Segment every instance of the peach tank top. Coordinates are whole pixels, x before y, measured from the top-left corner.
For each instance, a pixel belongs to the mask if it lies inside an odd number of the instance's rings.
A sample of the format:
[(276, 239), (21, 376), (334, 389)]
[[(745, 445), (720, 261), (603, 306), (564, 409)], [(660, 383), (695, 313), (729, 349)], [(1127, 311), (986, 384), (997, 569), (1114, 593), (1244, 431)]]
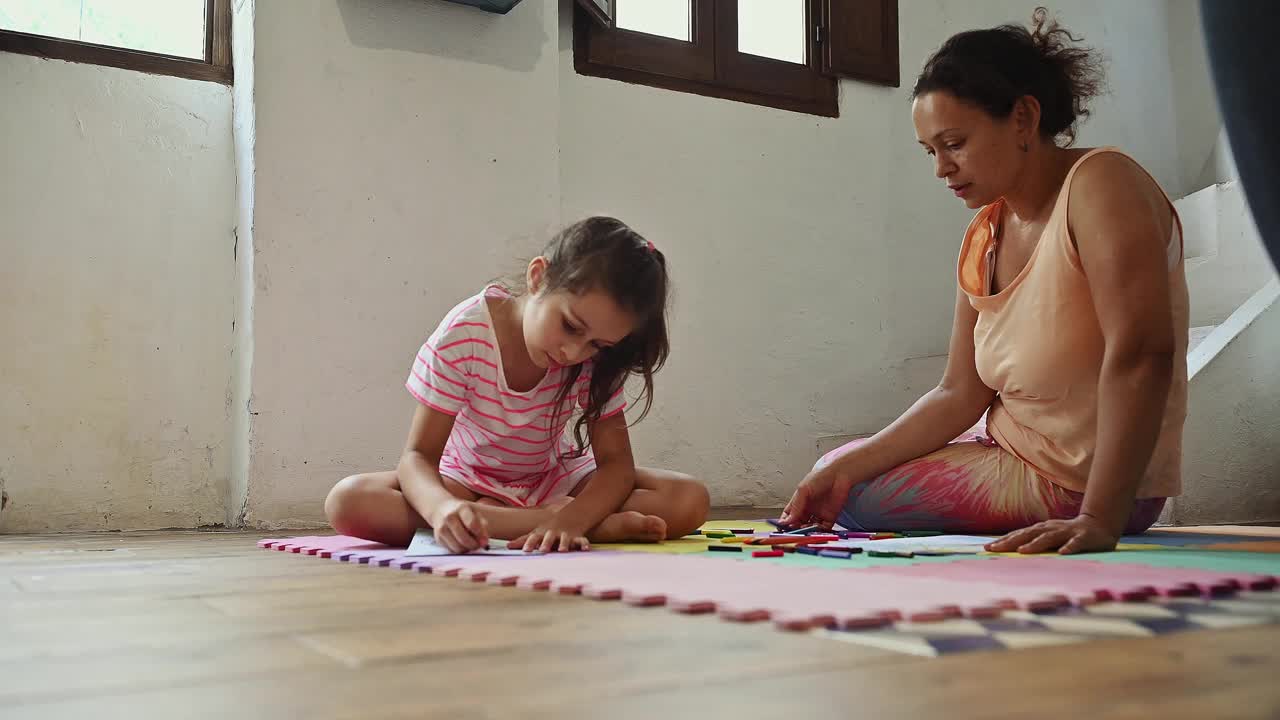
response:
[[(1025, 268), (1000, 292), (991, 294), (992, 260), (999, 233), (1002, 199), (980, 210), (968, 228), (957, 263), (958, 282), (978, 314), (974, 334), (977, 372), (985, 384), (999, 393), (988, 414), (988, 431), (997, 442), (1055, 484), (1084, 493), (1096, 445), (1099, 378), (1105, 346), (1089, 287), (1068, 228), (1068, 204), (1072, 179), (1080, 165), (1095, 154), (1118, 150), (1099, 147), (1080, 158), (1067, 174), (1046, 227)], [(1188, 291), (1184, 272), (1181, 222), (1170, 201), (1175, 218), (1167, 256), (1177, 346), (1174, 373), (1158, 441), (1136, 497), (1170, 497), (1180, 493), (1182, 432), (1187, 409), (1187, 351), (1189, 312)]]

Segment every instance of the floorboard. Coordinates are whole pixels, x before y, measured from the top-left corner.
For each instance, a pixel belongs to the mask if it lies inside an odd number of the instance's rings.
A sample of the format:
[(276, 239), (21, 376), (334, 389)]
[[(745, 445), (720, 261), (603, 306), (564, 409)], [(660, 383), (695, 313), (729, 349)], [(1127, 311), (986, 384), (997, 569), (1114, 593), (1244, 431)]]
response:
[(327, 561), (259, 550), (254, 542), (273, 533), (166, 531), (162, 532), (0, 537), (0, 704), (5, 718), (363, 718), (615, 718), (850, 715), (878, 718), (1089, 717), (1093, 720), (1145, 717), (1276, 718), (1280, 708), (1280, 629), (1275, 626), (1096, 641), (1081, 645), (930, 659), (719, 620)]

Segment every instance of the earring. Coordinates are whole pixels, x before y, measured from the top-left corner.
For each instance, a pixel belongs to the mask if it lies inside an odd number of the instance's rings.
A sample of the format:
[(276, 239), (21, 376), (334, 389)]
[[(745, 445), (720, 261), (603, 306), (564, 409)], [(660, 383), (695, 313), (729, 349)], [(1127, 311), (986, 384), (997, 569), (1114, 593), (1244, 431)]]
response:
[(1028, 152), (1029, 150), (1029, 145), (1030, 144), (1025, 141), (1020, 145), (1020, 150), (1023, 152)]

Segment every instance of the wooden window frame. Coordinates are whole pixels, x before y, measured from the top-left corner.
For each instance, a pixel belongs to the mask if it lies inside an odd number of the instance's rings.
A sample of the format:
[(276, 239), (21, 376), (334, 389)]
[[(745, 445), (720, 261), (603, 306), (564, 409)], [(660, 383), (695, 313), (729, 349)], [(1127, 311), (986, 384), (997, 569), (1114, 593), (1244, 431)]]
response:
[(231, 54), (231, 42), (232, 0), (206, 0), (206, 11), (204, 59), (193, 59), (7, 30), (0, 30), (0, 51), (17, 53), (72, 62), (101, 65), (161, 75), (166, 75), (231, 85), (234, 78)]
[(613, 22), (614, 0), (578, 0), (573, 21), (575, 70), (580, 74), (829, 117), (839, 117), (838, 78), (845, 77), (895, 87), (899, 85), (897, 0), (806, 0), (806, 65), (741, 53), (737, 47), (737, 0), (691, 0), (691, 42), (687, 42), (617, 28)]

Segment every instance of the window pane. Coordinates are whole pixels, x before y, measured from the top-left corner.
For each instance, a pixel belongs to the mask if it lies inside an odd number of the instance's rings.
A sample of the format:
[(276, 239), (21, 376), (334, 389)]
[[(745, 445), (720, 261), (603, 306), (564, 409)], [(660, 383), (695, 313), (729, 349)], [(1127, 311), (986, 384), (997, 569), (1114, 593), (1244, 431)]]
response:
[(206, 0), (0, 0), (0, 28), (44, 36), (196, 59), (204, 59), (206, 7)]
[(691, 0), (617, 0), (615, 24), (618, 28), (666, 37), (684, 41), (691, 41)]
[(84, 6), (81, 35), (82, 41), (169, 55), (199, 59), (204, 59), (205, 31), (205, 0), (82, 0)]
[(0, 29), (67, 39), (78, 39), (82, 0), (0, 0)]
[(738, 0), (738, 48), (740, 52), (800, 64), (806, 64), (806, 45), (805, 0)]

